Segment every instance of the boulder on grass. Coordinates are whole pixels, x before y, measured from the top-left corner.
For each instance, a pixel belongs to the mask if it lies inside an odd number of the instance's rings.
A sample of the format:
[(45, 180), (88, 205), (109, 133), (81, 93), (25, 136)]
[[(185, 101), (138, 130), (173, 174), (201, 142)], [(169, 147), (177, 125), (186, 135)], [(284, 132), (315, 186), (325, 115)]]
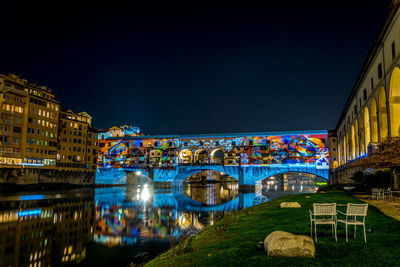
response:
[(282, 231), (274, 231), (268, 235), (264, 241), (264, 248), (268, 256), (291, 257), (296, 257), (315, 258), (315, 247), (313, 239), (311, 237), (303, 235), (294, 235), (288, 232)]
[(297, 202), (283, 202), (280, 204), (280, 208), (301, 208), (301, 205)]

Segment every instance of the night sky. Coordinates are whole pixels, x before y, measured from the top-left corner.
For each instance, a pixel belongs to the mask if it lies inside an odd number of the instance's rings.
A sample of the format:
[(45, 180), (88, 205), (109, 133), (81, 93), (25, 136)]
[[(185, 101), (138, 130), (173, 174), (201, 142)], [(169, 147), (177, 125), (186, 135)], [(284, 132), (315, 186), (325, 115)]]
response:
[(14, 1), (1, 1), (0, 26), (0, 72), (17, 74), (31, 82), (49, 86), (64, 107), (77, 111), (85, 111), (94, 117), (94, 126), (104, 129), (115, 125), (134, 124), (148, 134), (201, 133), (328, 129), (334, 128), (368, 52), (389, 10), (391, 0), (367, 1), (231, 1), (227, 2), (185, 1), (109, 1), (104, 4), (82, 5), (82, 1), (23, 2)]

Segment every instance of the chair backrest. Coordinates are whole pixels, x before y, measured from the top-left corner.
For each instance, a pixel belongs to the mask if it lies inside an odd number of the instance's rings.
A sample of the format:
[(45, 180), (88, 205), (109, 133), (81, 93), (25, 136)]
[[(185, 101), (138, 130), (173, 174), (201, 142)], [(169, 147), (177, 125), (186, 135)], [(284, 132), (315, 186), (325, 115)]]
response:
[(314, 215), (318, 216), (319, 215), (336, 215), (336, 203), (314, 203), (313, 205), (313, 209)]
[(367, 214), (368, 204), (357, 204), (349, 203), (348, 202), (347, 207), (346, 215), (351, 216), (366, 216)]
[(378, 193), (382, 190), (380, 188), (372, 188), (372, 193)]

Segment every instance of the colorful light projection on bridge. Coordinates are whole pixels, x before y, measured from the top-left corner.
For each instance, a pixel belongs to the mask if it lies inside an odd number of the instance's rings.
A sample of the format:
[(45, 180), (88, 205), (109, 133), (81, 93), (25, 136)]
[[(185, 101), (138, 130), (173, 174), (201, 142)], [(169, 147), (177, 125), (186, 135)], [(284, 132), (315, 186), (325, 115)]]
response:
[(275, 166), (281, 164), (313, 166), (324, 169), (329, 167), (329, 153), (326, 145), (328, 137), (327, 133), (311, 134), (262, 135), (224, 137), (191, 137), (157, 138), (141, 137), (125, 138), (113, 138), (99, 141), (104, 146), (99, 155), (99, 167), (129, 168), (146, 167), (173, 167), (184, 164), (209, 164)]
[(260, 136), (252, 137), (248, 138), (248, 143), (253, 145), (250, 153), (246, 153), (241, 158), (249, 158), (248, 162), (242, 160), (242, 163), (261, 165), (278, 164), (314, 164), (322, 168), (324, 166), (328, 167), (329, 159), (329, 153), (327, 148), (324, 143), (327, 139), (327, 135), (285, 135), (283, 136), (270, 136), (266, 137)]

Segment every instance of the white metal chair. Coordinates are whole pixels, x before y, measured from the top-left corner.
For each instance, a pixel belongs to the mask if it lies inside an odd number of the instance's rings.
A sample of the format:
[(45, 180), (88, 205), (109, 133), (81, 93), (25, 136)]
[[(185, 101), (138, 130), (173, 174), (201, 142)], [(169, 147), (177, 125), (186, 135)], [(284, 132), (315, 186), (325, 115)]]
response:
[(311, 233), (311, 238), (313, 234), (313, 226), (314, 224), (315, 239), (317, 243), (317, 225), (319, 224), (332, 225), (332, 235), (334, 235), (336, 242), (337, 240), (337, 220), (336, 203), (325, 203), (327, 204), (314, 203), (313, 206), (313, 213), (310, 209), (309, 211), (310, 215)]
[[(358, 204), (348, 203), (346, 213), (339, 211), (337, 212), (347, 217), (343, 220), (341, 219), (337, 220), (337, 222), (344, 223), (346, 228), (346, 242), (348, 242), (348, 225), (354, 225), (354, 238), (356, 238), (356, 228), (359, 224), (363, 226), (364, 238), (366, 244), (366, 232), (365, 221), (367, 214), (368, 204)], [(357, 220), (357, 217), (362, 217), (362, 222), (361, 220)]]
[(391, 188), (386, 188), (388, 189), (383, 189), (383, 199), (387, 199), (391, 201), (393, 201), (393, 191), (392, 193)]
[(372, 199), (376, 199), (377, 200), (381, 198), (381, 189), (379, 188), (372, 188)]

